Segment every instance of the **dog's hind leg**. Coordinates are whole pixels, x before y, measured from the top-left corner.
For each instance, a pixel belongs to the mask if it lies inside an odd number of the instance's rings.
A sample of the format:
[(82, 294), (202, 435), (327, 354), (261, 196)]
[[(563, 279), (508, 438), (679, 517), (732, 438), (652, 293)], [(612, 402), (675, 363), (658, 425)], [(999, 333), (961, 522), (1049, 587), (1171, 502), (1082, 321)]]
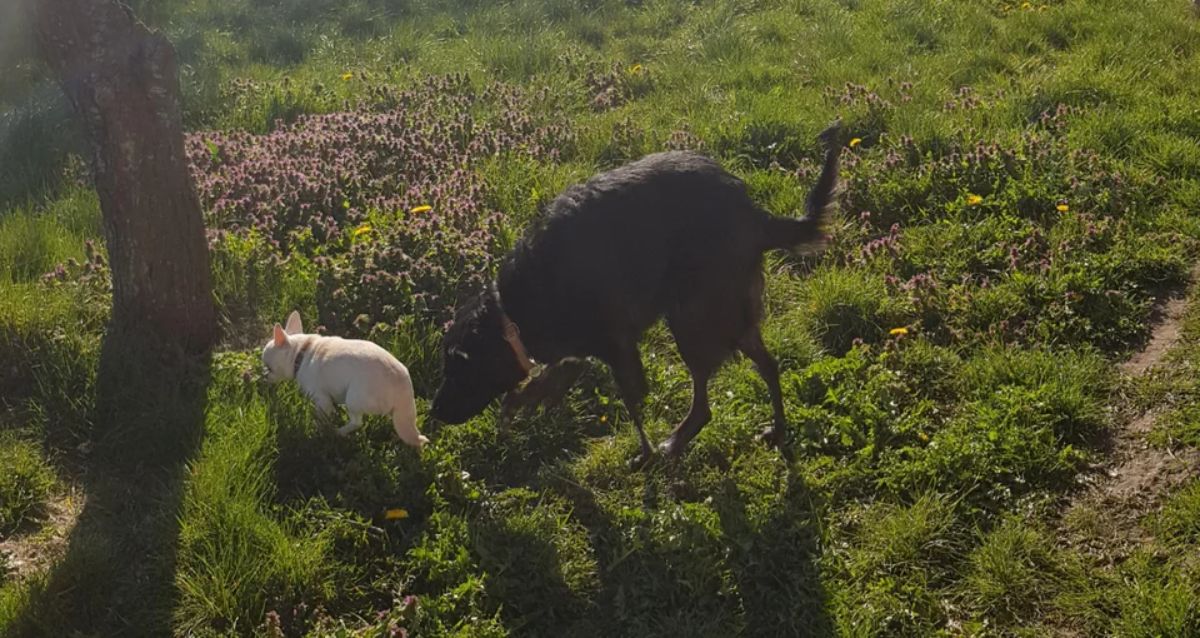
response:
[(679, 457), (691, 441), (711, 419), (707, 385), (710, 378), (732, 353), (738, 335), (743, 333), (753, 318), (735, 303), (729, 303), (730, 297), (737, 298), (730, 291), (739, 289), (740, 281), (727, 279), (719, 286), (709, 286), (684, 304), (671, 310), (667, 316), (668, 325), (674, 337), (681, 357), (688, 368), (693, 381), (693, 399), (688, 414), (674, 429), (668, 439), (660, 445), (666, 456)]
[(761, 437), (770, 444), (778, 446), (782, 445), (786, 437), (787, 425), (785, 418), (778, 364), (768, 351), (763, 343), (759, 327), (755, 325), (739, 343), (739, 348), (754, 364), (759, 374), (767, 386), (773, 409), (773, 424), (761, 432)]
[(640, 442), (640, 453), (631, 461), (630, 466), (637, 468), (644, 466), (651, 458), (653, 453), (645, 432), (642, 417), (642, 405), (648, 391), (644, 370), (637, 347), (636, 342), (618, 347), (605, 356), (598, 357), (608, 364), (613, 374), (625, 405), (634, 423)]
[(409, 388), (397, 402), (392, 411), (393, 427), (399, 439), (409, 446), (420, 449), (429, 442), (428, 438), (421, 434), (418, 429), (416, 409), (411, 388)]
[(668, 457), (679, 457), (691, 441), (712, 418), (708, 395), (708, 381), (732, 350), (723, 344), (733, 341), (724, 336), (728, 322), (719, 313), (698, 313), (696, 314), (675, 314), (668, 317), (668, 323), (674, 336), (681, 356), (691, 375), (693, 383), (693, 394), (691, 406), (687, 415), (674, 429), (669, 437), (659, 446)]

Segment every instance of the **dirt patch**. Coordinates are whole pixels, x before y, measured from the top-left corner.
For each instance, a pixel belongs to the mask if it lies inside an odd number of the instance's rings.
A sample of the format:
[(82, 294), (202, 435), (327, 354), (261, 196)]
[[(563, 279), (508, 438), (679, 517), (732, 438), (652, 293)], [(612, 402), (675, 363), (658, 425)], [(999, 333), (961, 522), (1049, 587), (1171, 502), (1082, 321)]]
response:
[[(1142, 349), (1120, 365), (1121, 372), (1131, 376), (1140, 376), (1162, 361), (1167, 352), (1178, 342), (1182, 332), (1183, 316), (1187, 307), (1187, 300), (1182, 297), (1175, 297), (1168, 300), (1158, 312), (1159, 320), (1146, 344)], [(1198, 273), (1193, 272), (1193, 281)]]
[[(1154, 407), (1142, 412), (1131, 412), (1114, 403), (1112, 409), (1118, 415), (1118, 423), (1113, 432), (1106, 461), (1095, 468), (1096, 472), (1086, 479), (1092, 485), (1067, 505), (1063, 520), (1077, 530), (1087, 530), (1082, 538), (1074, 538), (1073, 543), (1111, 561), (1120, 561), (1139, 545), (1151, 540), (1141, 524), (1145, 516), (1161, 508), (1165, 496), (1200, 471), (1200, 450), (1191, 449), (1175, 451), (1149, 445), (1146, 438), (1155, 425), (1158, 415)], [(1162, 363), (1167, 354), (1180, 341), (1188, 298), (1174, 297), (1159, 306), (1155, 315), (1157, 321), (1144, 347), (1119, 366), (1120, 372), (1130, 379), (1143, 376)], [(1199, 279), (1200, 269), (1194, 269), (1191, 276), (1194, 283)], [(1194, 298), (1195, 289), (1189, 297)]]
[(44, 519), (38, 529), (0, 540), (0, 567), (8, 572), (3, 580), (21, 580), (47, 569), (51, 564), (65, 553), (70, 533), (83, 509), (85, 500), (82, 491), (73, 488), (57, 496), (48, 503)]
[(1170, 451), (1147, 447), (1126, 459), (1110, 471), (1111, 479), (1104, 486), (1105, 491), (1113, 498), (1123, 501), (1137, 500), (1143, 502), (1179, 485), (1193, 476), (1200, 467), (1200, 453), (1196, 450), (1190, 449), (1174, 453)]

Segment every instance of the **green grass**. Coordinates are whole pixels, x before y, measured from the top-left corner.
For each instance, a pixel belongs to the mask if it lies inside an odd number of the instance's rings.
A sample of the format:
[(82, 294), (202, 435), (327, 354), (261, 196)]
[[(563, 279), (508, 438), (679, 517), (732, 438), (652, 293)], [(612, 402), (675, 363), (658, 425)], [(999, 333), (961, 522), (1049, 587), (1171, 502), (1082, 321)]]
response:
[[(1139, 521), (1146, 540), (1114, 565), (1059, 537), (1078, 535), (1086, 517), (1062, 521), (1058, 507), (1102, 454), (1113, 408), (1160, 407), (1154, 445), (1200, 447), (1200, 306), (1193, 304), (1169, 366), (1133, 383), (1120, 379), (1114, 363), (1144, 340), (1155, 300), (1184, 283), (1200, 246), (1200, 123), (1200, 25), (1180, 2), (935, 2), (867, 0), (635, 1), (301, 0), (132, 3), (179, 50), (186, 127), (266, 133), (305, 114), (388, 106), (390, 95), (431, 75), (466, 72), (476, 88), (497, 80), (545, 93), (530, 116), (571, 128), (558, 163), (502, 153), (478, 165), (489, 206), (504, 213), (493, 250), (503, 251), (556, 193), (598, 170), (665, 147), (704, 148), (745, 179), (756, 199), (778, 214), (799, 213), (820, 157), (814, 136), (837, 115), (861, 142), (845, 153), (846, 190), (824, 254), (769, 256), (765, 340), (779, 359), (792, 438), (781, 454), (753, 438), (771, 418), (766, 389), (748, 361), (734, 360), (711, 381), (713, 418), (682, 460), (634, 473), (625, 468), (638, 443), (606, 371), (590, 371), (564, 402), (499, 431), (492, 410), (460, 426), (421, 425), (434, 443), (420, 456), (397, 443), (381, 418), (344, 440), (317, 426), (296, 388), (259, 386), (256, 349), (291, 308), (315, 319), (327, 307), (324, 252), (277, 253), (257, 234), (232, 235), (214, 243), (212, 267), (225, 341), (213, 361), (176, 379), (141, 373), (138, 344), (117, 344), (104, 333), (108, 299), (104, 278), (68, 261), (102, 263), (100, 214), (95, 194), (74, 184), (80, 137), (63, 124), (63, 104), (39, 66), (16, 62), (19, 46), (0, 49), (0, 128), (0, 530), (25, 543), (56, 479), (82, 490), (88, 502), (63, 557), (44, 574), (0, 581), (0, 626), (12, 634), (381, 635), (402, 627), (417, 636), (600, 635), (1048, 635), (1187, 636), (1200, 632), (1200, 501), (1194, 482), (1171, 494), (1162, 510)], [(642, 343), (648, 378), (647, 430), (661, 440), (687, 409), (691, 383), (663, 325)], [(422, 415), (438, 380), (438, 331), (405, 315), (405, 326), (372, 333), (414, 372)], [(481, 98), (480, 121), (505, 109)], [(60, 282), (42, 279), (66, 262)]]
[(176, 627), (185, 633), (223, 626), (232, 631), (246, 631), (248, 619), (261, 619), (270, 606), (319, 597), (328, 598), (335, 593), (328, 588), (332, 569), (336, 565), (328, 560), (330, 540), (324, 535), (301, 535), (294, 522), (277, 520), (262, 505), (272, 500), (271, 456), (273, 428), (262, 401), (250, 406), (218, 405), (208, 411), (206, 431), (212, 435), (201, 449), (182, 504), (178, 547), (183, 560), (176, 566), (175, 584), (179, 588), (181, 604), (175, 609)]
[(0, 528), (7, 536), (25, 524), (33, 522), (48, 499), (55, 484), (55, 478), (50, 467), (35, 444), (8, 436), (0, 440), (0, 464), (5, 468), (0, 480)]
[(97, 238), (100, 234), (99, 207), (94, 193), (82, 188), (68, 192), (43, 206), (19, 208), (0, 214), (0, 283), (26, 283), (35, 282), (60, 264), (70, 259), (83, 260), (85, 240)]
[(1054, 594), (1063, 588), (1064, 570), (1059, 563), (1063, 560), (1057, 553), (1050, 536), (1043, 530), (1014, 519), (1005, 522), (984, 537), (981, 544), (968, 556), (969, 567), (965, 582), (965, 599), (968, 605), (981, 616), (992, 619), (1002, 628), (1010, 630), (1027, 629), (1043, 615)]

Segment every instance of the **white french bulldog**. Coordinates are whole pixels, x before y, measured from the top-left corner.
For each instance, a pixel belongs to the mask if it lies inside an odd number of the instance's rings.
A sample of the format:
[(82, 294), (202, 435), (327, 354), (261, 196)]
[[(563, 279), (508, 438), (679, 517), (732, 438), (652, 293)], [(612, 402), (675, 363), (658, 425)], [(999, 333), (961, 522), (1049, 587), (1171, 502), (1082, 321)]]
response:
[(349, 419), (348, 424), (337, 429), (338, 434), (345, 436), (359, 428), (364, 414), (391, 415), (396, 434), (408, 445), (420, 448), (429, 441), (417, 430), (414, 391), (408, 369), (385, 349), (370, 341), (345, 339), (304, 333), (299, 312), (293, 311), (287, 319), (286, 329), (275, 323), (273, 338), (263, 347), (262, 360), (267, 369), (267, 380), (272, 383), (291, 378), (297, 381), (302, 391), (312, 399), (323, 417), (332, 418), (336, 404), (345, 405)]

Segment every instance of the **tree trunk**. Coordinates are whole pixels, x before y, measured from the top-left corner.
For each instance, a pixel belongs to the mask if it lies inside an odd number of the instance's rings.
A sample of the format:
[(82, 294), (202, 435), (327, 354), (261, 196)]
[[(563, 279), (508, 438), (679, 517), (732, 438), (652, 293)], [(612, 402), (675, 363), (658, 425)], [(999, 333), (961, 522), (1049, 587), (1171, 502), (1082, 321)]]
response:
[(41, 54), (57, 77), (82, 122), (90, 144), (92, 166), (102, 212), (113, 285), (112, 328), (181, 346), (188, 352), (206, 352), (216, 341), (216, 325), (208, 251), (200, 204), (189, 173), (184, 150), (177, 67), (173, 48), (165, 38), (135, 20), (128, 8), (112, 0), (28, 0)]

